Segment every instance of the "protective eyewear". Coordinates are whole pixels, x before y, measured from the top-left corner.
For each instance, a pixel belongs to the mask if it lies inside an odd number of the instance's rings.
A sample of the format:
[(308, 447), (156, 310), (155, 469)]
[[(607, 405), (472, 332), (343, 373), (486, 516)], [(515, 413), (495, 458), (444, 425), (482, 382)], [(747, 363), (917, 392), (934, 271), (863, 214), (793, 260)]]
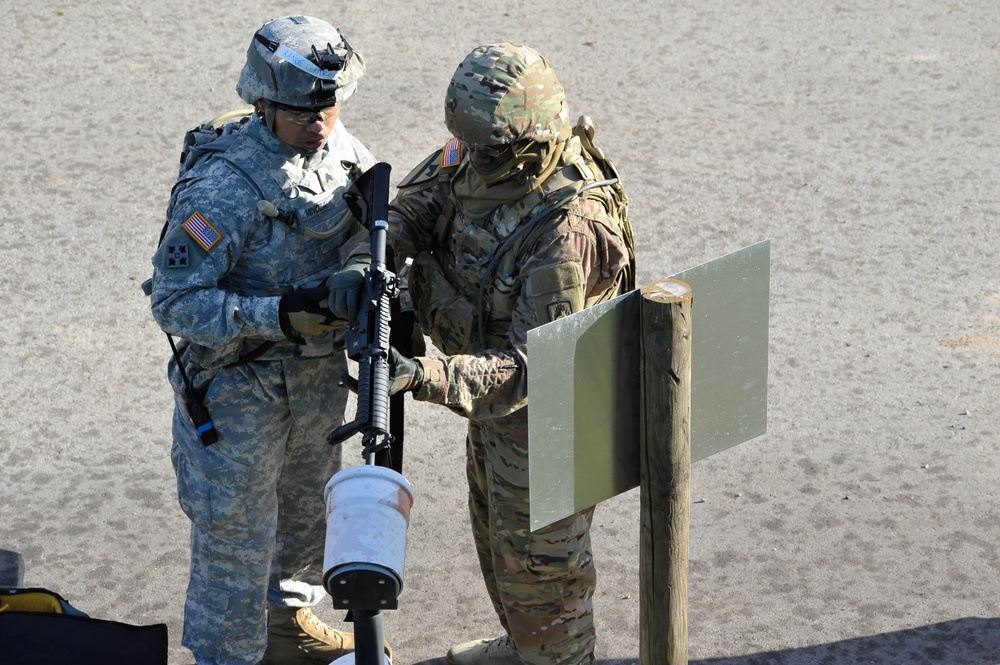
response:
[(275, 104), (275, 108), (282, 113), (287, 120), (298, 125), (308, 125), (318, 120), (325, 121), (334, 115), (338, 105), (334, 104), (326, 107), (313, 109)]

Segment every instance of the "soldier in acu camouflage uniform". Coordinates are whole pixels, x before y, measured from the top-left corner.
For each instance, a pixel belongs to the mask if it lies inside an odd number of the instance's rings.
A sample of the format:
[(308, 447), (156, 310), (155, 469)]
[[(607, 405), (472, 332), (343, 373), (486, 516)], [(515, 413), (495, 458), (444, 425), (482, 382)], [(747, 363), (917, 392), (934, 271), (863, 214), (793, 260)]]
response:
[(413, 258), (410, 286), (418, 322), (444, 356), (406, 358), (391, 350), (393, 390), (413, 390), (416, 398), (443, 405), (468, 418), (467, 461), (471, 522), (484, 579), (505, 635), (456, 646), (447, 653), (451, 665), (570, 664), (593, 662), (595, 639), (592, 605), (596, 574), (589, 538), (592, 508), (532, 534), (528, 523), (527, 330), (609, 299), (633, 287), (634, 256), (625, 196), (614, 167), (592, 143), (593, 127), (587, 117), (571, 127), (564, 92), (548, 62), (531, 48), (497, 43), (476, 48), (457, 68), (446, 93), (445, 122), (454, 139), (406, 176), (390, 209), (390, 232), (396, 254)]
[[(321, 580), (325, 534), (323, 487), (341, 465), (340, 450), (327, 445), (326, 436), (343, 422), (347, 396), (338, 383), (346, 362), (343, 350), (343, 297), (336, 280), (327, 287), (326, 279), (343, 268), (340, 253), (345, 239), (359, 230), (341, 196), (355, 177), (374, 163), (373, 155), (338, 122), (342, 103), (354, 92), (365, 65), (334, 26), (313, 18), (294, 16), (268, 22), (254, 34), (236, 91), (255, 111), (236, 131), (223, 134), (210, 156), (182, 173), (172, 193), (164, 239), (153, 259), (152, 313), (163, 330), (181, 339), (168, 373), (175, 392), (172, 455), (181, 507), (191, 520), (191, 566), (182, 640), (200, 664), (327, 663), (353, 649), (353, 637), (322, 624), (309, 608), (326, 596)], [(190, 415), (190, 401), (205, 403), (220, 439), (205, 446)], [(351, 282), (362, 270), (355, 262), (340, 278)]]

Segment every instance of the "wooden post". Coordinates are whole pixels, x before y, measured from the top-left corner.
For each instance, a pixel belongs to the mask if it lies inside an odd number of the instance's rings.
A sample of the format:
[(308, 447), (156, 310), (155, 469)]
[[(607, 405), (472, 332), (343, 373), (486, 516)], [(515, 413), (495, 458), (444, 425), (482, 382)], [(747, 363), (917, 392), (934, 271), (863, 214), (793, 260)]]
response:
[(687, 284), (674, 280), (661, 280), (641, 288), (641, 389), (642, 411), (640, 431), (640, 665), (687, 665), (688, 555), (690, 508), (690, 453), (692, 292)]

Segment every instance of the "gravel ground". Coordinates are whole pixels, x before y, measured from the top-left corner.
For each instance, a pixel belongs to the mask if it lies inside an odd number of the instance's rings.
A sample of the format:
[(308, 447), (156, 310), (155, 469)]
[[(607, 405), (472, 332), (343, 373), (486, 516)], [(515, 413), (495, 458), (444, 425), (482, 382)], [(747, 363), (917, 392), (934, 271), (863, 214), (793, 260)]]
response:
[[(241, 104), (234, 89), (249, 38), (264, 20), (303, 12), (331, 20), (367, 58), (368, 73), (341, 119), (393, 168), (393, 183), (447, 138), (442, 110), (445, 87), (456, 64), (478, 43), (503, 40), (530, 44), (551, 59), (568, 92), (572, 114), (589, 113), (630, 191), (642, 285), (769, 237), (772, 242), (769, 433), (693, 466), (689, 635), (693, 664), (1000, 664), (1000, 518), (997, 499), (1000, 366), (1000, 272), (998, 268), (1000, 5), (992, 0), (791, 1), (641, 0), (617, 5), (571, 1), (483, 3), (228, 2), (224, 6), (176, 0), (142, 3), (0, 0), (8, 55), (0, 80), (0, 404), (0, 547), (24, 554), (26, 584), (57, 590), (93, 617), (170, 626), (172, 665), (192, 661), (179, 642), (188, 553), (186, 520), (177, 505), (168, 454), (171, 399), (163, 372), (169, 351), (142, 294), (184, 130)], [(442, 409), (413, 403), (405, 472), (415, 490), (404, 593), (385, 625), (401, 665), (439, 659), (451, 644), (500, 631), (479, 578), (464, 510), (463, 423)], [(593, 535), (601, 576), (596, 600), (601, 662), (635, 662), (638, 656), (638, 495), (635, 490), (599, 506)]]

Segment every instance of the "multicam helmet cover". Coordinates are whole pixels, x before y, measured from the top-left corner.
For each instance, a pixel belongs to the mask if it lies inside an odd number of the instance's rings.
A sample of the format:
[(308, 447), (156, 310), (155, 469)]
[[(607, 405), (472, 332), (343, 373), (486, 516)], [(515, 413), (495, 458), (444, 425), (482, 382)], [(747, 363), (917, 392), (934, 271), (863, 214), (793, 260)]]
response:
[(543, 143), (567, 139), (571, 129), (564, 90), (550, 65), (539, 53), (526, 46), (503, 43), (480, 46), (471, 52), (457, 68), (448, 87), (445, 105), (445, 122), (450, 132), (465, 143), (483, 145), (499, 145), (527, 139)]
[(248, 48), (247, 58), (237, 85), (237, 92), (244, 101), (253, 104), (259, 100), (266, 100), (290, 106), (310, 108), (319, 108), (342, 102), (352, 94), (365, 70), (364, 60), (359, 53), (353, 51), (338, 29), (323, 20), (305, 16), (290, 16), (273, 20), (263, 25), (255, 34)]

